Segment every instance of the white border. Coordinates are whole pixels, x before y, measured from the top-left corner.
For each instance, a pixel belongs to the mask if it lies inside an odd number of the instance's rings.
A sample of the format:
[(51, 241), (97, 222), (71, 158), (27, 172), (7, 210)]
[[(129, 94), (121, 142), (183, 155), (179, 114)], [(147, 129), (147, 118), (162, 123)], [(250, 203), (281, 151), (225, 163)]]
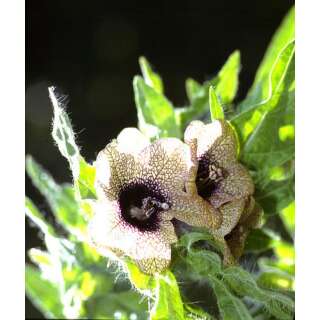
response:
[(0, 124), (1, 150), (1, 179), (0, 186), (1, 204), (0, 237), (1, 249), (0, 268), (1, 282), (0, 291), (1, 319), (25, 319), (24, 276), (24, 237), (25, 232), (24, 223), (24, 126), (25, 113), (24, 109), (25, 75), (25, 3), (20, 0), (0, 1), (0, 37), (1, 41), (0, 52), (0, 85), (1, 91), (0, 96), (1, 120)]
[(306, 1), (298, 0), (296, 6), (296, 44), (297, 48), (296, 71), (296, 175), (296, 300), (296, 319), (315, 319), (319, 318), (320, 260), (320, 177), (320, 111), (320, 83), (319, 79), (320, 73), (320, 55), (319, 44), (320, 34), (319, 1)]

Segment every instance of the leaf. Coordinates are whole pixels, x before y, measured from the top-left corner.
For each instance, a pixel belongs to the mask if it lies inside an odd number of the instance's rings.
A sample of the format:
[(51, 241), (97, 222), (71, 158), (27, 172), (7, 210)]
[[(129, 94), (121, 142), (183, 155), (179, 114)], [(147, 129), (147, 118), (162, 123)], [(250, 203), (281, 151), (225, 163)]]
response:
[(146, 58), (142, 56), (142, 57), (139, 58), (139, 62), (142, 73), (146, 84), (153, 88), (157, 93), (163, 94), (163, 83), (161, 78), (158, 74), (153, 71), (149, 63)]
[(61, 153), (68, 161), (73, 174), (75, 180), (78, 178), (80, 169), (79, 168), (79, 160), (80, 154), (79, 149), (75, 141), (75, 137), (70, 120), (64, 108), (63, 103), (64, 98), (62, 95), (59, 99), (54, 87), (49, 87), (49, 94), (53, 107), (54, 114), (53, 123), (52, 135)]
[(188, 251), (191, 250), (193, 244), (199, 241), (205, 240), (210, 242), (212, 239), (212, 235), (208, 234), (210, 233), (194, 232), (188, 232), (181, 236), (177, 245), (180, 246), (185, 247)]
[(189, 122), (195, 119), (199, 119), (203, 120), (210, 112), (209, 99), (209, 87), (213, 86), (216, 94), (222, 106), (226, 106), (232, 102), (237, 92), (238, 86), (238, 77), (240, 69), (240, 55), (239, 51), (234, 51), (229, 57), (224, 65), (216, 76), (210, 80), (205, 82), (201, 85), (191, 78), (187, 79), (186, 84), (186, 91), (190, 102), (190, 106), (183, 108), (177, 108), (175, 111), (177, 122), (180, 126), (183, 132)]
[(215, 91), (212, 86), (210, 86), (209, 91), (209, 101), (211, 117), (212, 121), (215, 120), (223, 120), (224, 118), (224, 113), (222, 105), (220, 103)]
[(271, 249), (280, 238), (278, 237), (269, 230), (263, 229), (253, 229), (249, 234), (246, 240), (245, 249), (246, 252), (253, 252), (258, 253)]
[(55, 232), (52, 226), (49, 224), (47, 222), (32, 201), (27, 196), (25, 200), (25, 205), (26, 215), (31, 219), (33, 223), (35, 223), (44, 234), (49, 234), (53, 236), (55, 235)]
[(293, 200), (289, 205), (280, 211), (280, 216), (287, 230), (292, 237), (294, 237), (295, 229), (295, 203)]
[(38, 309), (43, 313), (46, 318), (59, 319), (65, 318), (63, 312), (63, 306), (60, 300), (58, 288), (52, 283), (48, 281), (43, 279), (39, 271), (34, 268), (30, 266), (26, 266), (25, 271), (25, 277), (26, 293), (29, 298)]
[(184, 310), (183, 305), (180, 294), (179, 288), (176, 281), (175, 277), (169, 270), (162, 274), (156, 276), (156, 297), (155, 303), (151, 311), (150, 316), (150, 320), (170, 319), (181, 320), (185, 319), (184, 314)]
[(140, 270), (135, 263), (131, 261), (127, 258), (124, 264), (124, 266), (127, 272), (130, 282), (134, 285), (136, 289), (145, 295), (150, 296), (151, 296), (155, 286), (154, 279), (153, 277), (146, 274), (140, 271)]
[(287, 273), (277, 270), (273, 270), (275, 271), (268, 271), (261, 273), (257, 280), (257, 283), (263, 288), (277, 290), (292, 290), (294, 286), (294, 277), (291, 275)]
[(80, 170), (78, 182), (78, 186), (81, 198), (82, 199), (97, 199), (95, 188), (94, 186), (96, 171), (95, 167), (87, 163), (86, 162), (81, 156), (79, 162), (80, 166)]
[(261, 165), (269, 167), (280, 165), (292, 158), (294, 144), (292, 140), (281, 141), (279, 135), (279, 129), (283, 126), (293, 124), (294, 96), (294, 42), (290, 42), (280, 53), (269, 75), (268, 82), (264, 85), (268, 85), (269, 94), (267, 98), (255, 105), (249, 107), (232, 118), (231, 121), (238, 133), (240, 142), (243, 146), (242, 153), (242, 159), (246, 165), (257, 169)]
[(145, 82), (140, 76), (136, 76), (133, 81), (135, 99), (138, 115), (139, 127), (141, 131), (151, 139), (158, 137), (180, 137), (180, 133), (176, 123), (173, 106), (164, 96), (145, 83)]
[(294, 177), (292, 174), (289, 178), (279, 181), (268, 180), (261, 183), (256, 183), (256, 189), (255, 198), (257, 201), (263, 208), (266, 215), (274, 214), (278, 213), (289, 205), (294, 199)]
[(222, 281), (214, 277), (210, 277), (210, 280), (214, 289), (215, 294), (217, 299), (218, 306), (223, 320), (232, 320), (236, 319), (241, 320), (248, 320), (252, 318), (247, 309), (241, 300), (233, 295), (224, 284)]
[(206, 250), (193, 250), (188, 253), (188, 254), (186, 258), (186, 262), (189, 264), (193, 271), (194, 272), (200, 275), (205, 277), (209, 275), (213, 275), (220, 272), (222, 268), (222, 265), (220, 257), (216, 253)]
[(268, 290), (263, 289), (258, 286), (255, 281), (249, 273), (240, 267), (231, 267), (224, 270), (223, 275), (223, 281), (227, 283), (236, 293), (242, 296), (247, 296), (251, 298), (256, 301), (263, 303), (265, 308), (273, 315), (278, 318), (283, 319), (292, 319), (294, 311), (294, 304), (292, 300), (288, 297), (280, 293)]
[(279, 52), (289, 43), (293, 41), (295, 36), (295, 9), (296, 8), (292, 7), (282, 22), (280, 26), (274, 35), (261, 63), (256, 74), (254, 82), (244, 102), (240, 107), (242, 110), (267, 98), (268, 94), (268, 89), (266, 85), (269, 73), (277, 57)]
[(81, 157), (79, 149), (75, 141), (75, 137), (70, 120), (64, 108), (63, 101), (63, 97), (59, 98), (55, 91), (54, 87), (50, 87), (49, 92), (50, 98), (53, 106), (54, 112), (52, 135), (62, 155), (68, 160), (72, 173), (77, 197), (81, 199), (96, 199), (94, 184), (95, 172), (94, 168), (85, 162), (85, 160)]
[(81, 211), (79, 206), (75, 198), (74, 191), (71, 186), (66, 184), (62, 186), (58, 185), (53, 179), (31, 156), (27, 156), (26, 163), (26, 170), (33, 183), (47, 200), (58, 222), (67, 230), (78, 237), (82, 237), (86, 229), (87, 222)]
[(259, 114), (260, 119), (257, 126), (253, 125), (253, 131), (243, 147), (243, 151), (242, 158), (245, 163), (253, 168), (272, 167), (281, 165), (294, 158), (294, 140), (291, 135), (284, 134), (281, 130), (285, 128), (290, 131), (290, 128), (294, 128), (294, 83), (295, 79), (294, 72), (294, 43), (292, 43), (279, 55), (278, 66), (283, 62), (287, 69), (280, 74), (283, 78), (278, 80), (277, 85), (272, 94), (272, 98), (265, 104), (264, 108), (256, 111), (255, 118)]
[(236, 49), (229, 57), (227, 61), (218, 74), (217, 78), (212, 80), (211, 82), (214, 87), (216, 94), (220, 98), (222, 105), (231, 103), (235, 97), (238, 89), (238, 78), (240, 70), (241, 65), (240, 64), (240, 52)]

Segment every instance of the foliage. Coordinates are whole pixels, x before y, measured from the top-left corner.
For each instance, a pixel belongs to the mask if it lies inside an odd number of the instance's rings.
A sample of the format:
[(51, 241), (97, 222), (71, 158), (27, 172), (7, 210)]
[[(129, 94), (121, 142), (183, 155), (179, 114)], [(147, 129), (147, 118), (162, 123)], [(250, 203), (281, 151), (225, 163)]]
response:
[[(82, 156), (77, 145), (70, 120), (63, 106), (64, 98), (57, 95), (52, 87), (49, 90), (54, 109), (54, 115), (52, 135), (61, 153), (68, 161), (73, 177), (73, 185), (56, 183), (50, 174), (29, 155), (26, 161), (26, 170), (33, 183), (46, 199), (55, 219), (55, 226), (49, 223), (45, 213), (40, 212), (30, 199), (26, 197), (26, 216), (41, 230), (46, 249), (32, 249), (28, 252), (32, 264), (26, 265), (26, 291), (29, 298), (47, 318), (132, 319), (292, 319), (294, 311), (294, 184), (294, 56), (295, 52), (294, 33), (294, 7), (289, 13), (275, 35), (257, 72), (254, 82), (245, 99), (239, 103), (234, 103), (239, 81), (240, 53), (236, 50), (214, 78), (201, 84), (190, 78), (186, 80), (186, 90), (190, 105), (178, 108), (164, 96), (164, 86), (160, 76), (153, 71), (148, 61), (143, 56), (139, 60), (143, 76), (136, 76), (133, 81), (139, 128), (151, 139), (169, 136), (181, 138), (187, 124), (193, 119), (226, 119), (230, 121), (238, 135), (240, 146), (240, 159), (250, 170), (256, 186), (255, 197), (265, 212), (264, 225), (261, 229), (255, 230), (248, 237), (241, 266), (224, 268), (210, 236), (202, 230), (185, 233), (174, 248), (172, 268), (153, 277), (143, 274), (132, 261), (102, 258), (90, 245), (87, 234), (88, 222), (93, 213), (93, 205), (96, 195), (94, 186), (95, 170)], [(193, 285), (202, 285), (212, 290), (206, 306), (192, 301), (190, 291), (182, 289), (186, 283)], [(280, 224), (284, 227), (280, 230), (273, 226)], [(252, 260), (255, 267), (249, 267)]]

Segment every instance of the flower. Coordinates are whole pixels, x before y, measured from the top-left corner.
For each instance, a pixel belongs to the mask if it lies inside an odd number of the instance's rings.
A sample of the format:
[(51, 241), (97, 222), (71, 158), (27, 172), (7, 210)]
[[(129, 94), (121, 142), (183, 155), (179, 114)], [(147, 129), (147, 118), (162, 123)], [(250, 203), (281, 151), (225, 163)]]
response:
[[(237, 251), (236, 257), (241, 255), (239, 248), (243, 246), (249, 227), (254, 227), (256, 223), (252, 225), (249, 218), (255, 207), (254, 200), (252, 196), (254, 192), (254, 185), (247, 169), (237, 161), (238, 145), (237, 138), (233, 129), (228, 122), (221, 120), (216, 120), (211, 123), (206, 125), (200, 121), (192, 121), (186, 129), (184, 137), (185, 142), (190, 145), (193, 155), (198, 162), (198, 169), (196, 179), (196, 185), (200, 196), (221, 212), (223, 219), (221, 226), (217, 229), (211, 231), (218, 243), (223, 247), (224, 259), (226, 265), (235, 263), (232, 251)], [(226, 235), (230, 234), (234, 229), (234, 232), (229, 239), (230, 248), (225, 238)], [(235, 229), (241, 219), (241, 228)]]
[(90, 236), (93, 243), (101, 253), (107, 255), (111, 252), (121, 256), (127, 256), (134, 260), (142, 271), (148, 274), (160, 272), (169, 265), (171, 258), (171, 244), (178, 241), (171, 220), (174, 218), (192, 225), (205, 226), (215, 229), (221, 224), (221, 218), (218, 211), (196, 194), (195, 180), (197, 168), (192, 158), (189, 146), (175, 138), (164, 138), (151, 143), (136, 128), (126, 128), (110, 143), (99, 153), (95, 163), (96, 171), (96, 179), (95, 183), (98, 197), (94, 216), (90, 224)]

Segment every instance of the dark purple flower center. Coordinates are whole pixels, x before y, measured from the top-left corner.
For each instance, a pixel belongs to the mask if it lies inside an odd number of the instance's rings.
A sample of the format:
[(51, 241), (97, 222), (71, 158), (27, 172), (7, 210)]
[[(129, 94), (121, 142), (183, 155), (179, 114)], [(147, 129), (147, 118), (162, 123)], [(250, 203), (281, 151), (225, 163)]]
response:
[(207, 199), (211, 196), (218, 186), (220, 181), (224, 180), (226, 173), (222, 168), (218, 167), (216, 163), (210, 159), (206, 154), (199, 159), (199, 163), (197, 175), (196, 182), (198, 193), (202, 198)]
[(126, 222), (142, 231), (155, 231), (159, 229), (160, 223), (160, 219), (159, 212), (169, 210), (170, 205), (166, 197), (160, 189), (154, 182), (146, 181), (140, 181), (142, 182), (131, 183), (124, 186), (119, 195), (119, 203), (122, 217)]

